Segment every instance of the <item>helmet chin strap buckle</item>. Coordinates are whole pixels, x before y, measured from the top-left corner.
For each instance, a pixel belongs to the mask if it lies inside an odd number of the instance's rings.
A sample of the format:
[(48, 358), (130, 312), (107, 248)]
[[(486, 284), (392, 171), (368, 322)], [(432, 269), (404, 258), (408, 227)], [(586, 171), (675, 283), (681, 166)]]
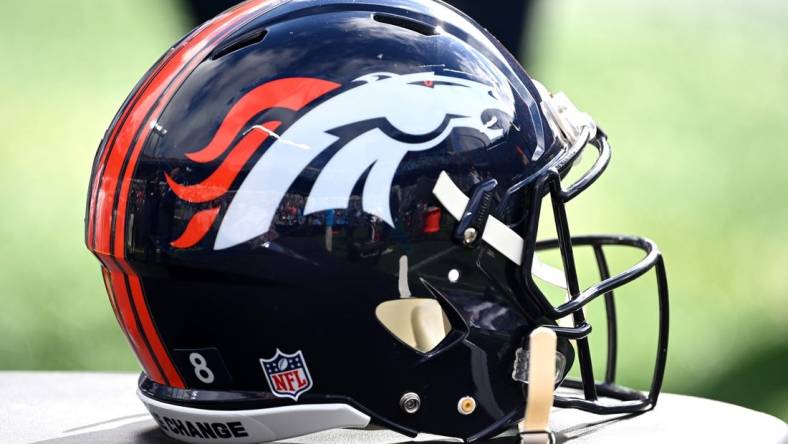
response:
[(549, 418), (553, 407), (555, 384), (557, 338), (555, 332), (545, 327), (538, 327), (529, 335), (528, 377), (526, 406), (524, 420), (518, 426), (521, 438), (521, 444), (551, 444), (555, 442), (553, 434), (549, 431)]
[[(473, 191), (471, 199), (455, 184), (446, 171), (442, 171), (439, 176), (433, 189), (433, 193), (451, 216), (459, 221), (453, 235), (460, 242), (467, 247), (474, 248), (482, 240), (505, 257), (517, 265), (522, 265), (524, 242), (522, 237), (501, 221), (490, 214), (492, 191), (497, 184), (494, 180), (485, 181), (476, 186)], [(532, 273), (544, 281), (563, 289), (567, 288), (566, 280), (563, 271), (541, 262), (535, 253), (532, 262)]]
[(489, 179), (475, 185), (470, 196), (463, 212), (455, 228), (453, 238), (464, 247), (469, 248), (476, 248), (481, 242), (492, 209), (493, 201), (493, 191), (497, 185), (496, 179)]

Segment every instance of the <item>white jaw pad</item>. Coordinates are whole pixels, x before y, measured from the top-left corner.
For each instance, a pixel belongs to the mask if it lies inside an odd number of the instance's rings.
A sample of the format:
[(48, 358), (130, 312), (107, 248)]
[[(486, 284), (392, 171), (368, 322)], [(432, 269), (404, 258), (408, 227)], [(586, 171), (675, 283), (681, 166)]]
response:
[(162, 402), (149, 398), (138, 390), (137, 394), (165, 434), (176, 440), (192, 443), (256, 443), (280, 440), (336, 428), (364, 428), (370, 423), (370, 417), (345, 404), (323, 404), (297, 405), (264, 409), (227, 411), (199, 409), (179, 406)]
[[(482, 236), (482, 240), (516, 264), (521, 266), (524, 240), (505, 224), (494, 217), (489, 216)], [(433, 189), (433, 193), (450, 214), (456, 219), (460, 220), (467, 206), (469, 199), (452, 180), (444, 170), (439, 176)], [(548, 283), (566, 289), (566, 283), (563, 271), (543, 263), (534, 253), (532, 268), (532, 274)]]

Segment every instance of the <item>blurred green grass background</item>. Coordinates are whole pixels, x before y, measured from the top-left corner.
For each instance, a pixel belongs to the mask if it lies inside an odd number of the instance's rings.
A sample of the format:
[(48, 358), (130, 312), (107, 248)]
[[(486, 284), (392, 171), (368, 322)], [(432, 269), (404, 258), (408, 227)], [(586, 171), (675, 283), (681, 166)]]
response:
[[(788, 151), (784, 146), (788, 133), (788, 4), (777, 0), (694, 1), (548, 0), (537, 5), (528, 71), (552, 89), (562, 89), (609, 132), (615, 153), (610, 169), (594, 187), (569, 207), (574, 233), (613, 232), (643, 234), (658, 241), (666, 257), (671, 287), (672, 330), (665, 390), (735, 402), (788, 419), (788, 234)], [(0, 2), (0, 188), (3, 192), (0, 226), (0, 369), (57, 369), (134, 370), (138, 368), (114, 320), (101, 281), (98, 264), (83, 246), (84, 201), (93, 154), (106, 126), (138, 78), (190, 26), (178, 1), (39, 0)], [(621, 365), (622, 381), (644, 385), (653, 362), (653, 337), (628, 330), (621, 343), (632, 352)], [(635, 296), (621, 304), (623, 328), (654, 330), (653, 304)], [(640, 283), (629, 291), (642, 294), (653, 290)], [(645, 372), (646, 378), (624, 376)]]

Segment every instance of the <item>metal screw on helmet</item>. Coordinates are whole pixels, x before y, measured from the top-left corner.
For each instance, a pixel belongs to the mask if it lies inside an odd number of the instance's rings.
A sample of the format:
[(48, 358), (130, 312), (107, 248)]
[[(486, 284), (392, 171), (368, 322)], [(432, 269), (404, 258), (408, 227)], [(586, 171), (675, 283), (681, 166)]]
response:
[(464, 231), (463, 236), (464, 243), (467, 245), (471, 244), (475, 242), (478, 236), (478, 231), (474, 228), (469, 228)]
[(413, 414), (417, 412), (420, 408), (421, 402), (420, 398), (418, 394), (412, 392), (408, 392), (403, 395), (400, 400), (400, 406), (405, 412), (409, 414)]
[(474, 398), (469, 396), (465, 396), (459, 400), (457, 407), (459, 413), (463, 415), (470, 415), (475, 411), (476, 407), (476, 402)]

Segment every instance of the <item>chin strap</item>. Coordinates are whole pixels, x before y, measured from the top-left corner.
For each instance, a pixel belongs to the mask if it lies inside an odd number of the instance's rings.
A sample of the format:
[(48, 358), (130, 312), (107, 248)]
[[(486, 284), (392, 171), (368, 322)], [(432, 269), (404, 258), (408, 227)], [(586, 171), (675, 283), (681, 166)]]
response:
[(522, 444), (552, 444), (555, 440), (549, 429), (549, 420), (553, 404), (555, 383), (557, 338), (555, 332), (545, 327), (539, 327), (532, 332), (529, 339), (528, 378), (526, 406), (524, 419), (519, 425)]
[[(482, 236), (483, 241), (517, 265), (521, 265), (524, 245), (524, 239), (508, 226), (493, 216), (488, 216)], [(461, 219), (470, 199), (454, 182), (444, 170), (439, 176), (433, 189), (433, 193), (450, 214), (457, 220)], [(532, 270), (533, 275), (555, 286), (566, 289), (567, 287), (564, 272), (540, 261), (536, 254), (533, 255)]]

